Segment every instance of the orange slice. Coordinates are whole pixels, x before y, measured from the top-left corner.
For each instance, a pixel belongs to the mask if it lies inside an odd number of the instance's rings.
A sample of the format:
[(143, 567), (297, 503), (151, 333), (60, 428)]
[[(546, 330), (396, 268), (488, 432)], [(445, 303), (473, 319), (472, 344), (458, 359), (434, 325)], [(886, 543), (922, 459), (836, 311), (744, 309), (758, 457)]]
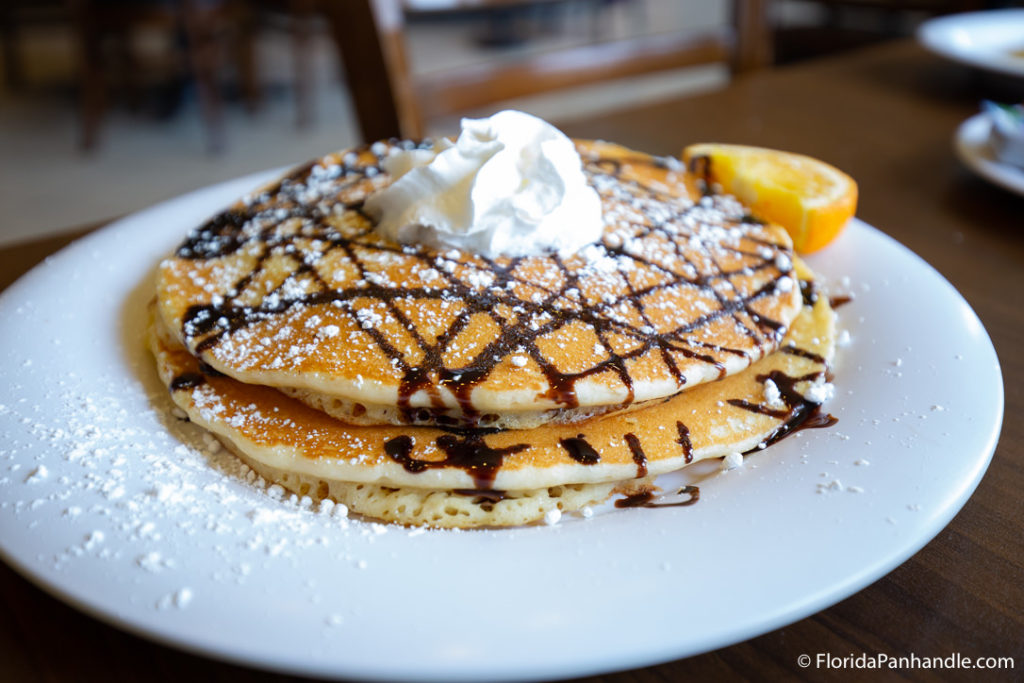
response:
[(755, 216), (781, 225), (792, 237), (796, 251), (806, 254), (815, 251), (833, 241), (855, 212), (858, 194), (856, 182), (846, 174), (825, 162), (799, 154), (749, 146), (711, 143), (689, 145), (683, 152), (683, 159), (691, 171), (708, 182), (721, 186), (722, 191), (733, 195), (750, 208)]

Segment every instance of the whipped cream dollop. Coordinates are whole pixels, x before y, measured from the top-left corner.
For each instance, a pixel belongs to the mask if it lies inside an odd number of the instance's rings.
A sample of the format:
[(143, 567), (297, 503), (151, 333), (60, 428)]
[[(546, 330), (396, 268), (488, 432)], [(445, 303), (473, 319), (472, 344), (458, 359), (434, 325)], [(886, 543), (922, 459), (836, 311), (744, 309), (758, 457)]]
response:
[(376, 231), (395, 241), (461, 249), (492, 258), (499, 256), (523, 256), (551, 250), (566, 253), (600, 240), (604, 228), (600, 198), (583, 175), (582, 162), (571, 140), (549, 123), (526, 113), (508, 110), (484, 119), (463, 119), (457, 141), (439, 140), (432, 149), (396, 150), (383, 161), (383, 169), (394, 178), (392, 184), (367, 198), (365, 209), (377, 222)]

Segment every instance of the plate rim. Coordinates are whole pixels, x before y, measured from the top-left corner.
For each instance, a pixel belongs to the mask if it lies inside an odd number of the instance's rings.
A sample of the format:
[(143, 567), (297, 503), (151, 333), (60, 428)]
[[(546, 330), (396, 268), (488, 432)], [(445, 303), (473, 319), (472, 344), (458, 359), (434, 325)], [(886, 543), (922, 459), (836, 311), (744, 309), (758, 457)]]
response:
[[(513, 673), (498, 674), (494, 680), (537, 679), (554, 676), (579, 676), (649, 666), (725, 647), (798, 621), (829, 607), (856, 593), (896, 568), (930, 542), (943, 530), (968, 501), (987, 470), (997, 446), (1005, 408), (1004, 388), (996, 354), (990, 338), (985, 331), (984, 339), (995, 361), (998, 375), (998, 413), (985, 447), (986, 455), (980, 459), (973, 481), (961, 489), (955, 501), (934, 518), (927, 532), (916, 536), (914, 542), (903, 544), (899, 552), (877, 560), (872, 566), (844, 579), (839, 585), (784, 610), (767, 621), (762, 619), (744, 632), (721, 636), (718, 640), (685, 650), (678, 643), (666, 644), (624, 657), (601, 659), (583, 667), (577, 663), (564, 663), (560, 670), (531, 670), (528, 666)], [(245, 666), (286, 673), (333, 677), (358, 677), (377, 680), (408, 676), (408, 670), (326, 670), (317, 666), (295, 668), (297, 660), (283, 661), (269, 655), (258, 660), (244, 654), (209, 647), (181, 635), (176, 637), (145, 623), (139, 623), (81, 600), (54, 579), (34, 570), (0, 543), (0, 557), (20, 575), (47, 593), (91, 617), (122, 630), (175, 649)], [(127, 229), (131, 222), (143, 218), (150, 212), (162, 212), (175, 202), (194, 198), (201, 192), (223, 193), (226, 187), (250, 181), (254, 184), (277, 171), (263, 171), (205, 188), (162, 203), (114, 222), (60, 250), (57, 255), (87, 248), (92, 238)], [(889, 242), (905, 256), (915, 259), (935, 277), (977, 318), (965, 299), (941, 274), (914, 252), (880, 230), (855, 218), (856, 229), (868, 231)], [(41, 263), (0, 294), (0, 309), (5, 308), (41, 271)], [(420, 676), (419, 680), (474, 680), (481, 672), (464, 673), (446, 671)]]
[[(990, 22), (1008, 18), (1019, 23), (1024, 27), (1024, 8), (1000, 8), (995, 9), (955, 13), (938, 16), (926, 20), (918, 26), (915, 33), (919, 43), (933, 53), (953, 61), (970, 66), (1015, 77), (1024, 77), (1024, 58), (1018, 66), (1013, 63), (989, 59), (975, 52), (956, 49), (946, 38), (946, 32), (959, 25)], [(1024, 50), (1024, 40), (1020, 46)]]
[(1018, 169), (998, 160), (992, 155), (983, 153), (992, 123), (990, 115), (985, 112), (979, 112), (966, 119), (958, 126), (953, 139), (953, 148), (961, 162), (972, 172), (991, 183), (1020, 196), (1024, 196), (1024, 169)]

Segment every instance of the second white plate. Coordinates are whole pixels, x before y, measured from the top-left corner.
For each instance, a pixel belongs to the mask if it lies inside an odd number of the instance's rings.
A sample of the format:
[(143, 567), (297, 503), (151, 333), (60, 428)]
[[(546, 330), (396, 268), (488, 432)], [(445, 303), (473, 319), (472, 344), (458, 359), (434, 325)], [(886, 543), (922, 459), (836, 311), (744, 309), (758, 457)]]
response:
[(937, 17), (921, 24), (917, 33), (918, 39), (925, 47), (946, 58), (975, 67), (1012, 76), (1024, 77), (1024, 9), (1003, 9), (955, 14)]
[(1018, 194), (1024, 196), (1024, 169), (1001, 161), (994, 153), (990, 143), (991, 119), (987, 113), (979, 113), (965, 121), (959, 126), (954, 139), (954, 149), (959, 159), (972, 171), (986, 180)]

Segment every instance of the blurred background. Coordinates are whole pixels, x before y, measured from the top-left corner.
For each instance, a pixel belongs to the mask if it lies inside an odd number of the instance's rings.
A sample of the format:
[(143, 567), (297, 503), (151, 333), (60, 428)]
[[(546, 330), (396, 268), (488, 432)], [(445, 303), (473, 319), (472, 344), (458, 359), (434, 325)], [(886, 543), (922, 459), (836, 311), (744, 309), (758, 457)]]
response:
[(487, 115), (507, 106), (527, 110), (558, 124), (623, 107), (718, 88), (748, 71), (821, 56), (878, 41), (911, 35), (921, 21), (937, 14), (1009, 3), (940, 1), (645, 0), (1, 0), (0, 5), (0, 207), (0, 245), (87, 226), (221, 180), (302, 161), (368, 139), (400, 134), (414, 136), (454, 133), (461, 115)]

